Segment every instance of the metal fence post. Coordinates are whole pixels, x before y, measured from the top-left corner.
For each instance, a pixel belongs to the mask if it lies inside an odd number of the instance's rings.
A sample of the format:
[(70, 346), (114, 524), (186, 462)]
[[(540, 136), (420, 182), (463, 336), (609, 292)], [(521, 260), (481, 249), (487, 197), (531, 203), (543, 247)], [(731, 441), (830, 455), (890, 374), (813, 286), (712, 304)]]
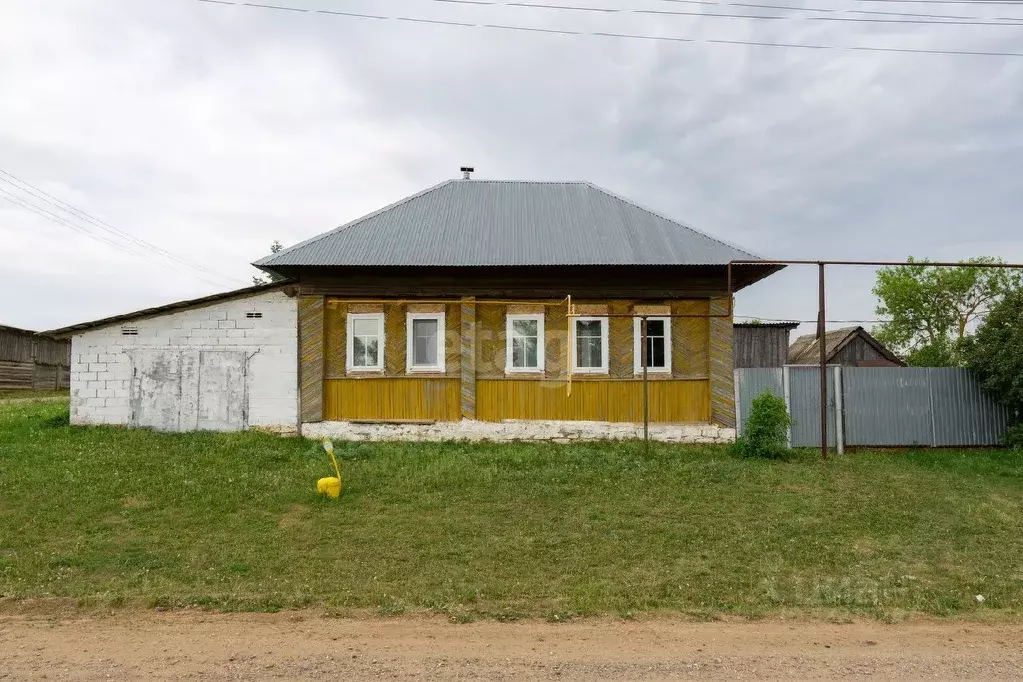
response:
[(836, 450), (838, 455), (844, 455), (844, 400), (842, 384), (842, 367), (839, 365), (834, 367), (834, 384), (835, 406), (836, 434)]

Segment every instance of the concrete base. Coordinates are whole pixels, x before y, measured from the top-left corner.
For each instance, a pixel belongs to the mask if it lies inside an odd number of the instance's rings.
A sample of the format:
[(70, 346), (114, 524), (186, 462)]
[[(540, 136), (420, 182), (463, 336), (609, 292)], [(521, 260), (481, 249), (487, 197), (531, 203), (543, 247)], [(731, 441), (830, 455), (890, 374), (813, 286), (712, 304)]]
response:
[[(333, 421), (302, 424), (302, 435), (309, 438), (332, 438), (351, 441), (540, 441), (561, 442), (642, 439), (644, 425), (631, 423), (582, 421), (534, 421), (520, 420), (497, 422), (463, 420), (459, 422), (440, 422), (429, 424), (375, 423), (371, 424)], [(651, 440), (676, 443), (732, 443), (735, 439), (735, 429), (709, 424), (658, 424), (650, 424), (649, 435)]]

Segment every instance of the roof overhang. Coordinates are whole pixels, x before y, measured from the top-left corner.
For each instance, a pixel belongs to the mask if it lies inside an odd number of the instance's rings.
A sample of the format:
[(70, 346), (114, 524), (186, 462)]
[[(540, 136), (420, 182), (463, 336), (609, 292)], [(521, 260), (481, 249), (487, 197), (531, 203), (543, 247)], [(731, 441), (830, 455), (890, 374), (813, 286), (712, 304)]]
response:
[(254, 295), (260, 293), (294, 285), (289, 279), (272, 282), (220, 293), (198, 298), (185, 300), (114, 316), (43, 332), (38, 334), (59, 338), (67, 338), (82, 332), (130, 321), (155, 317), (172, 312), (203, 307), (225, 301)]

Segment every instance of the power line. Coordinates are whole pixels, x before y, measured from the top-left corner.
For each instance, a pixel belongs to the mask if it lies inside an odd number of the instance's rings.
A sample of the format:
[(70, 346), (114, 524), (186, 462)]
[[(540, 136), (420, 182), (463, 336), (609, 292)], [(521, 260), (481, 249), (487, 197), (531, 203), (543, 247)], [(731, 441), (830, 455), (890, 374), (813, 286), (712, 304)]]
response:
[[(495, 0), (426, 0), (430, 2), (447, 4), (520, 8), (612, 14), (630, 14), (664, 16), (682, 16), (702, 18), (760, 20), (777, 21), (819, 21), (869, 23), (902, 24), (1001, 26), (1023, 26), (1023, 18), (1018, 19), (1016, 24), (975, 17), (975, 21), (941, 20), (930, 18), (889, 18), (833, 16), (797, 16), (750, 14), (722, 13), (674, 10), (641, 9), (608, 7), (587, 7)], [(723, 3), (731, 6), (746, 7), (759, 7), (775, 9), (800, 9), (794, 7), (731, 3)], [(817, 11), (831, 12), (834, 10), (812, 10)]]
[(660, 0), (664, 2), (689, 5), (712, 6), (725, 6), (745, 8), (768, 9), (818, 13), (858, 14), (871, 15), (931, 18), (1010, 22), (1023, 21), (1023, 17), (980, 17), (976, 16), (887, 11), (883, 10), (864, 10), (833, 8), (809, 7), (804, 6), (752, 3), (736, 2), (730, 2), (726, 0)]
[(677, 36), (664, 36), (611, 32), (592, 32), (500, 24), (476, 23), (403, 16), (392, 16), (268, 4), (230, 0), (195, 0), (202, 3), (261, 9), (375, 20), (439, 25), (573, 36), (627, 39), (682, 43), (735, 45), (820, 50), (834, 50), (868, 52), (966, 56), (1011, 57), (1023, 57), (1023, 52), (951, 50), (865, 46), (840, 46), (836, 45), (720, 39), (702, 39)]
[(25, 192), (53, 207), (72, 216), (77, 220), (82, 220), (115, 236), (130, 242), (144, 249), (150, 250), (164, 257), (196, 270), (201, 271), (237, 284), (238, 279), (199, 264), (191, 262), (165, 249), (145, 240), (135, 236), (87, 213), (8, 172), (0, 168), (0, 176), (0, 181), (9, 185), (20, 191)]
[(978, 6), (982, 5), (999, 6), (1023, 6), (1023, 3), (1015, 0), (859, 0), (862, 2), (885, 3), (901, 3), (924, 4), (953, 5), (971, 5)]
[[(184, 274), (191, 274), (168, 263), (159, 261), (142, 252), (131, 249), (122, 244), (95, 233), (80, 225), (69, 221), (62, 217), (48, 210), (22, 198), (0, 187), (0, 197), (49, 221), (68, 228), (85, 236), (113, 247), (131, 255), (143, 258), (155, 264), (167, 267)], [(201, 280), (216, 287), (221, 287), (221, 284), (208, 279), (200, 275), (194, 275)]]
[[(768, 318), (756, 316), (740, 315), (733, 315), (733, 318), (746, 320), (775, 323), (776, 322), (782, 323), (786, 322), (804, 324), (817, 323), (818, 319), (806, 320), (800, 320), (788, 318)], [(866, 320), (844, 319), (829, 319), (824, 322), (831, 324), (878, 324), (891, 322), (891, 320)]]

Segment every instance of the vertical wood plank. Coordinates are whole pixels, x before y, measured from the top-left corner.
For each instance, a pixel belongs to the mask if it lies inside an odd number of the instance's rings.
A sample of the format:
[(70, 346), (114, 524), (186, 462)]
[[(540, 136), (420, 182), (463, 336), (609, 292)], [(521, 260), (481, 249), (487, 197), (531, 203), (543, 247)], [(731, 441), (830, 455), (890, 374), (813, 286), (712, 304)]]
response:
[(324, 298), (320, 296), (301, 296), (298, 303), (300, 355), (300, 414), (302, 422), (315, 422), (322, 421), (323, 415), (324, 361)]

